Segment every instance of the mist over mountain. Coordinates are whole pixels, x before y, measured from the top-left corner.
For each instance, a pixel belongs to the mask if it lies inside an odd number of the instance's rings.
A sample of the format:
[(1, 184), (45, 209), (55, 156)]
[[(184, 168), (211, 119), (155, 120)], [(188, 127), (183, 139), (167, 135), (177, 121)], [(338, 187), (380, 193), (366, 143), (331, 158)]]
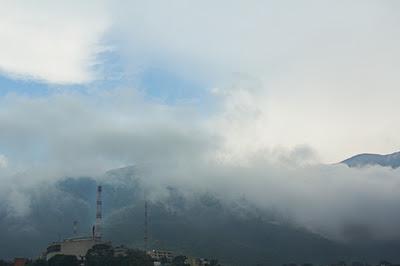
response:
[(388, 154), (386, 155), (365, 153), (356, 155), (341, 162), (349, 166), (350, 167), (357, 167), (372, 166), (377, 165), (387, 167), (396, 168), (400, 167), (400, 152), (396, 152), (394, 153)]
[(356, 235), (355, 240), (346, 243), (332, 240), (304, 228), (295, 223), (278, 210), (270, 209), (261, 209), (242, 196), (229, 200), (214, 192), (192, 191), (188, 193), (179, 188), (169, 185), (155, 191), (146, 186), (134, 166), (108, 171), (100, 180), (89, 177), (65, 178), (50, 186), (40, 186), (26, 192), (31, 195), (31, 210), (27, 217), (2, 216), (1, 220), (0, 257), (27, 256), (36, 257), (49, 243), (72, 235), (72, 221), (78, 221), (78, 234), (88, 236), (95, 217), (95, 199), (96, 185), (100, 183), (103, 187), (104, 225), (104, 237), (116, 244), (127, 244), (138, 248), (143, 248), (144, 214), (144, 203), (145, 195), (149, 203), (149, 248), (169, 249), (178, 253), (217, 258), (221, 261), (238, 265), (254, 265), (261, 263), (276, 265), (289, 262), (329, 263), (341, 260), (378, 260), (382, 257), (393, 260), (400, 260), (400, 256), (397, 251), (400, 246), (400, 241), (374, 241), (368, 238), (367, 232), (356, 226), (346, 228), (348, 235)]

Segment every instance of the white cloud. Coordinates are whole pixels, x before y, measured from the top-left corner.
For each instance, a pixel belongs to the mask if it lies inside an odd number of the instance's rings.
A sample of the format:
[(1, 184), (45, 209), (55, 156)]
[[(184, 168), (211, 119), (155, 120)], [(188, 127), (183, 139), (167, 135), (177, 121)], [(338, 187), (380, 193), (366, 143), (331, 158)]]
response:
[(96, 78), (94, 67), (97, 62), (96, 56), (104, 49), (100, 41), (109, 25), (109, 22), (103, 1), (70, 1), (61, 3), (50, 1), (3, 1), (1, 5), (0, 14), (0, 71), (8, 75), (19, 78), (40, 80), (46, 82), (59, 84), (82, 83), (90, 81)]
[[(121, 2), (112, 11), (119, 49), (127, 57), (128, 65), (140, 68), (156, 64), (165, 64), (170, 69), (186, 77), (211, 80), (216, 87), (230, 89), (232, 80), (240, 80), (243, 76), (256, 80), (258, 84), (255, 88), (246, 85), (241, 87), (238, 93), (243, 95), (243, 90), (249, 90), (253, 101), (240, 104), (257, 111), (257, 117), (247, 116), (240, 126), (243, 134), (237, 136), (235, 142), (245, 147), (248, 139), (257, 139), (260, 146), (279, 146), (290, 147), (307, 144), (318, 150), (324, 161), (335, 162), (347, 156), (364, 151), (387, 153), (399, 148), (400, 137), (394, 133), (400, 131), (395, 114), (400, 112), (400, 108), (395, 99), (399, 98), (400, 79), (398, 74), (400, 57), (400, 34), (399, 3), (392, 1), (205, 1), (198, 3), (176, 0), (164, 2), (150, 0), (145, 3)], [(248, 101), (248, 97), (240, 97), (236, 100)]]
[[(8, 1), (3, 4), (0, 15), (0, 71), (12, 75), (25, 78), (34, 78), (54, 83), (80, 83), (99, 78), (93, 67), (99, 60), (98, 54), (103, 48), (103, 40), (113, 46), (128, 74), (137, 75), (136, 71), (152, 66), (162, 66), (186, 79), (205, 80), (213, 86), (229, 90), (233, 87), (241, 87), (235, 93), (242, 94), (247, 90), (247, 96), (242, 98), (238, 94), (237, 104), (257, 111), (257, 116), (236, 117), (236, 127), (242, 128), (230, 137), (235, 145), (249, 148), (250, 153), (255, 147), (268, 148), (280, 146), (290, 148), (300, 145), (309, 145), (319, 152), (323, 161), (334, 162), (353, 154), (366, 151), (385, 153), (399, 149), (400, 137), (395, 132), (400, 130), (394, 114), (400, 112), (396, 99), (400, 96), (397, 88), (400, 84), (398, 74), (400, 55), (397, 48), (400, 42), (398, 11), (400, 7), (395, 1), (229, 1), (204, 1), (198, 3), (176, 0), (166, 2), (149, 0), (145, 2), (109, 1), (84, 2), (70, 1), (62, 4), (46, 1), (40, 3)], [(244, 79), (254, 79), (256, 84), (228, 85)]]

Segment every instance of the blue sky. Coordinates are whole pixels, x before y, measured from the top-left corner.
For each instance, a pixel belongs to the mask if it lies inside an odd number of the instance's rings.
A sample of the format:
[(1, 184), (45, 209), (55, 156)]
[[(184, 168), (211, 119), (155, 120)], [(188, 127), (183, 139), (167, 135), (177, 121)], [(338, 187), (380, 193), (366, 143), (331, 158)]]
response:
[[(45, 96), (58, 90), (84, 91), (92, 87), (106, 89), (112, 89), (116, 87), (131, 87), (143, 90), (149, 98), (169, 104), (175, 104), (181, 101), (198, 101), (203, 100), (207, 97), (208, 91), (207, 83), (201, 83), (185, 79), (180, 77), (166, 69), (155, 66), (146, 70), (138, 76), (136, 76), (134, 80), (130, 79), (106, 80), (100, 80), (89, 84), (61, 85), (48, 84), (47, 82), (31, 79), (23, 79), (6, 75), (0, 75), (0, 96), (4, 96), (11, 93), (32, 96)], [(109, 76), (113, 76), (113, 73), (108, 73)], [(118, 75), (118, 71), (114, 74)]]
[(49, 93), (49, 85), (45, 83), (35, 82), (31, 80), (26, 80), (14, 79), (8, 76), (2, 75), (0, 77), (0, 89), (1, 87), (0, 93), (1, 97), (11, 93), (23, 94), (35, 96), (41, 96), (45, 95)]

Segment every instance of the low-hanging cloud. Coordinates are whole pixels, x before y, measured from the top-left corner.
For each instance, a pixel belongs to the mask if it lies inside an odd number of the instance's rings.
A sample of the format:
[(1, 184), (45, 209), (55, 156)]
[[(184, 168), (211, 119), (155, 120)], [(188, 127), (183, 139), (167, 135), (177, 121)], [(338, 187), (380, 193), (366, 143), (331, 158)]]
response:
[[(0, 145), (8, 160), (8, 168), (0, 169), (1, 181), (2, 208), (9, 217), (20, 217), (29, 213), (29, 189), (43, 183), (50, 183), (65, 176), (99, 175), (108, 169), (133, 164), (143, 169), (142, 176), (146, 185), (153, 188), (156, 199), (161, 186), (174, 186), (188, 192), (193, 191), (212, 192), (223, 200), (231, 201), (242, 197), (261, 209), (275, 209), (284, 220), (289, 220), (297, 225), (335, 240), (352, 239), (351, 228), (362, 228), (365, 235), (372, 239), (399, 239), (398, 228), (400, 217), (396, 211), (400, 200), (397, 191), (400, 186), (399, 170), (377, 167), (362, 169), (352, 169), (342, 165), (323, 165), (318, 163), (318, 156), (310, 147), (302, 146), (289, 150), (263, 145), (257, 151), (253, 145), (250, 149), (229, 149), (229, 128), (222, 127), (231, 123), (222, 123), (224, 117), (232, 122), (237, 108), (223, 110), (210, 121), (199, 114), (193, 106), (170, 106), (160, 103), (145, 101), (143, 95), (133, 89), (123, 89), (96, 92), (96, 96), (90, 94), (63, 92), (44, 97), (30, 97), (10, 95), (2, 100), (0, 110)], [(256, 119), (257, 114), (246, 112), (246, 119)], [(217, 123), (220, 127), (209, 128)]]

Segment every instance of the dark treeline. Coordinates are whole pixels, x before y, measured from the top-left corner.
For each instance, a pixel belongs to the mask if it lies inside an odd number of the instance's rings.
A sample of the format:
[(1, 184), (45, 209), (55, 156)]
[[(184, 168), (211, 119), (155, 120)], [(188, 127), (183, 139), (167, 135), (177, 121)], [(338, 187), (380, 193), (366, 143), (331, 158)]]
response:
[[(150, 256), (147, 255), (144, 251), (138, 250), (129, 250), (126, 256), (114, 256), (112, 249), (102, 245), (98, 245), (88, 251), (88, 253), (84, 259), (84, 265), (87, 266), (153, 266), (154, 264)], [(79, 266), (83, 264), (74, 256), (70, 255), (56, 255), (48, 261), (42, 259), (32, 260), (27, 262), (26, 266)], [(342, 261), (340, 262), (326, 265), (322, 265), (310, 263), (287, 263), (280, 266), (400, 266), (400, 264), (394, 264), (382, 259), (378, 264), (373, 264), (361, 262), (357, 262), (347, 263)], [(161, 265), (176, 266), (188, 266), (186, 260), (186, 256), (178, 255), (171, 262), (161, 261)], [(0, 266), (12, 266), (15, 264), (10, 261), (0, 260)], [(217, 260), (211, 260), (207, 266), (221, 266)], [(266, 264), (260, 263), (253, 266), (272, 266), (274, 265)]]
[[(114, 256), (112, 248), (108, 247), (105, 245), (97, 245), (90, 249), (84, 259), (84, 265), (87, 266), (153, 266), (153, 262), (151, 258), (144, 251), (138, 250), (129, 250), (125, 256), (120, 256), (116, 257)], [(30, 266), (80, 266), (81, 262), (75, 256), (71, 255), (56, 255), (47, 261), (44, 259), (39, 259), (30, 261), (25, 265)], [(12, 266), (13, 262), (0, 261), (0, 266)]]
[[(122, 256), (115, 256), (112, 246), (105, 244), (98, 244), (88, 251), (85, 257), (80, 260), (75, 256), (71, 255), (56, 255), (49, 259), (48, 261), (44, 259), (29, 260), (26, 266), (80, 266), (83, 260), (84, 266), (153, 266), (154, 263), (151, 257), (142, 250), (134, 249), (130, 249)], [(161, 265), (176, 266), (187, 266), (186, 257), (181, 255), (173, 258), (173, 261), (161, 260)], [(0, 266), (13, 266), (15, 263), (0, 260)], [(208, 266), (220, 266), (217, 260), (211, 260)]]

